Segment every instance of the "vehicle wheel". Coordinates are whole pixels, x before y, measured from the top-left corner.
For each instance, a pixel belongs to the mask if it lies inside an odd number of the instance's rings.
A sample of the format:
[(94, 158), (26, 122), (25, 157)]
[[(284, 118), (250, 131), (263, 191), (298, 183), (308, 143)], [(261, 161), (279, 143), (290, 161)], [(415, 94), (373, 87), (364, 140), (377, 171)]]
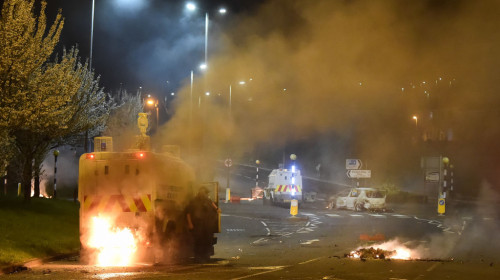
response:
[(355, 211), (359, 212), (363, 211), (364, 208), (362, 204), (360, 203), (356, 203), (355, 206)]
[(336, 207), (336, 205), (334, 201), (332, 201), (328, 204), (328, 208), (331, 210), (334, 210)]

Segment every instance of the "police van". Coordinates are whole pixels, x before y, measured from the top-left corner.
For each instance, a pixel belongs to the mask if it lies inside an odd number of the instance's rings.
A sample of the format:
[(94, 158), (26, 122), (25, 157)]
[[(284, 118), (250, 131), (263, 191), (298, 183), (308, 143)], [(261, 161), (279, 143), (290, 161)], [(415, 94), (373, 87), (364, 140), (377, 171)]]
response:
[(285, 169), (281, 168), (272, 170), (268, 177), (268, 186), (264, 188), (264, 203), (279, 204), (286, 204), (291, 202), (291, 200), (295, 200), (302, 201), (303, 196), (302, 187), (302, 178), (300, 170), (296, 169), (293, 165), (291, 169)]

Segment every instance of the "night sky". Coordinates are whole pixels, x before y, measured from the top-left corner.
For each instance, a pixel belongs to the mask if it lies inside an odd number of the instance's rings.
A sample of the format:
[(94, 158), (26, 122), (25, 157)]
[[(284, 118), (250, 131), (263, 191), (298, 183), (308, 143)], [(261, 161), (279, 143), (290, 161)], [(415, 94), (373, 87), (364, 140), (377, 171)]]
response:
[[(198, 67), (204, 60), (205, 12), (209, 13), (209, 54), (218, 49), (216, 37), (241, 16), (253, 13), (262, 1), (249, 0), (231, 1), (190, 1), (197, 5), (196, 12), (188, 12), (185, 6), (188, 1), (130, 0), (95, 0), (95, 9), (93, 57), (93, 67), (97, 74), (101, 76), (101, 84), (108, 91), (114, 92), (120, 89), (136, 92), (141, 85), (143, 93), (150, 93), (156, 96), (163, 96), (177, 91), (183, 80), (188, 79), (191, 71), (199, 72)], [(61, 52), (63, 47), (69, 48), (78, 45), (82, 59), (88, 59), (90, 51), (91, 16), (92, 0), (71, 1), (65, 0), (48, 0), (47, 14), (49, 23), (53, 21), (57, 10), (61, 8), (65, 23), (57, 52)], [(228, 12), (223, 16), (218, 14), (219, 7), (225, 7)]]

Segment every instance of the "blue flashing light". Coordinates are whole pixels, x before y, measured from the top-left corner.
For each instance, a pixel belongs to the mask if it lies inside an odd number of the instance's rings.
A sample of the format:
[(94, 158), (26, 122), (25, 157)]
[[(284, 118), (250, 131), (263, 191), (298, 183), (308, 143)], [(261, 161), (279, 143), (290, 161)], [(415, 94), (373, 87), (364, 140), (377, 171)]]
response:
[(295, 172), (295, 165), (292, 165), (292, 172)]

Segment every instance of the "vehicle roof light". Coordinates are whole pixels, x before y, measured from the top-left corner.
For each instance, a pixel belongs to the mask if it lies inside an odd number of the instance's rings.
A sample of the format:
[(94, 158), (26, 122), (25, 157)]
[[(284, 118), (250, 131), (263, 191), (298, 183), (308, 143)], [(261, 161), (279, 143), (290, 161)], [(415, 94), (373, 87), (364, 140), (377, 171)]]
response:
[(95, 159), (95, 155), (93, 154), (86, 154), (86, 159)]

